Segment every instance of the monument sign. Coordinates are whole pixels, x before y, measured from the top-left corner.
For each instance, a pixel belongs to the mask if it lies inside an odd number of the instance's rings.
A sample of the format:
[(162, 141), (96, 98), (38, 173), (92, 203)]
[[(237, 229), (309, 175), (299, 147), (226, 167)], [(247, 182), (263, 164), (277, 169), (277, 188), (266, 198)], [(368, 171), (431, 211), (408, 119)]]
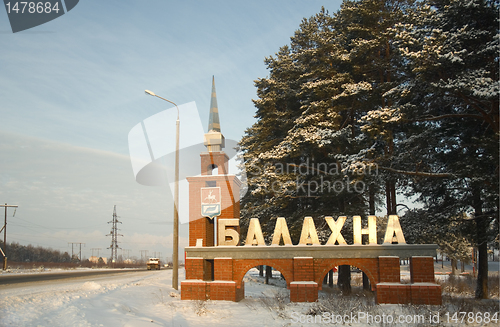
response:
[[(368, 216), (366, 228), (362, 228), (362, 216), (353, 216), (353, 244), (347, 244), (341, 230), (348, 217), (324, 217), (331, 233), (325, 244), (320, 244), (315, 224), (312, 217), (304, 217), (299, 243), (293, 246), (286, 219), (282, 217), (277, 218), (271, 244), (266, 246), (259, 220), (255, 218), (251, 219), (245, 241), (245, 245), (241, 247), (239, 198), (241, 182), (235, 175), (228, 174), (228, 156), (223, 152), (224, 138), (221, 133), (214, 85), (212, 85), (212, 97), (208, 133), (204, 135), (207, 152), (201, 154), (201, 176), (189, 177), (189, 246), (185, 250), (186, 280), (181, 282), (181, 299), (186, 300), (221, 300), (238, 301), (244, 298), (244, 276), (249, 269), (261, 265), (271, 266), (280, 271), (285, 278), (292, 302), (307, 302), (316, 301), (325, 275), (332, 269), (341, 265), (355, 266), (366, 274), (378, 303), (441, 304), (441, 286), (435, 283), (433, 257), (436, 253), (437, 245), (432, 244), (420, 245), (406, 244), (398, 216), (390, 214), (382, 244), (377, 244), (377, 221), (375, 216)], [(402, 284), (400, 278), (400, 260), (404, 258), (410, 258), (410, 284)], [(368, 235), (368, 244), (362, 245), (362, 235)]]

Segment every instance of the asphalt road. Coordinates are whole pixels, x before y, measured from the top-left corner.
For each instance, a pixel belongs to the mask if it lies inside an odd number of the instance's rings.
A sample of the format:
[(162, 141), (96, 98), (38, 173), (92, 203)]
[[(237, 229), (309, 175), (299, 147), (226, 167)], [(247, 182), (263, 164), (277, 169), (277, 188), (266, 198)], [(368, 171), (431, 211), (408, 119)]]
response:
[(83, 279), (92, 276), (103, 275), (122, 274), (120, 273), (147, 271), (146, 269), (111, 269), (109, 270), (96, 270), (74, 271), (51, 273), (20, 274), (4, 275), (6, 274), (0, 276), (0, 285), (9, 285), (23, 283), (27, 283), (43, 281), (55, 280), (73, 278), (81, 278)]

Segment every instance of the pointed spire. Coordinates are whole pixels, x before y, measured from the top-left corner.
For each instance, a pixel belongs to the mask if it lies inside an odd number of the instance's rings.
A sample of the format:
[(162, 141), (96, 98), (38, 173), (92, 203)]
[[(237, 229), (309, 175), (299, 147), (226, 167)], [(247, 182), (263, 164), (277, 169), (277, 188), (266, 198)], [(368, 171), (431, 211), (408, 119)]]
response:
[(219, 132), (221, 131), (220, 126), (218, 110), (217, 102), (215, 85), (214, 81), (214, 77), (213, 75), (212, 86), (211, 101), (209, 119), (208, 132), (214, 131)]
[(220, 152), (225, 145), (225, 141), (224, 137), (221, 132), (220, 126), (216, 95), (214, 78), (213, 76), (212, 85), (211, 104), (209, 118), (208, 132), (204, 136), (204, 144), (207, 148), (209, 152)]

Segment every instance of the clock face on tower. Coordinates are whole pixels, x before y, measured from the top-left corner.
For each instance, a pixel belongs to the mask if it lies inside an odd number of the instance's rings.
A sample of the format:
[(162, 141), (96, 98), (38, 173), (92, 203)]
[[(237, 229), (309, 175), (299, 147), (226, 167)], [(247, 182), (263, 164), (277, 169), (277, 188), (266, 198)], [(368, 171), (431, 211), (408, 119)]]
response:
[(205, 217), (209, 217), (211, 219), (221, 214), (221, 191), (220, 187), (206, 187), (201, 189), (201, 215)]

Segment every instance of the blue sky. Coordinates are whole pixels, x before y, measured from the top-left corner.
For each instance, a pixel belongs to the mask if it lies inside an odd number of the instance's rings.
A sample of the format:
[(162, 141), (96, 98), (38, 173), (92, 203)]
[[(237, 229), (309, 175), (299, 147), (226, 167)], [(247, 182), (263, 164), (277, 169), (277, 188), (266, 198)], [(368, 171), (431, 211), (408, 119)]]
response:
[[(254, 121), (255, 109), (251, 100), (257, 97), (253, 80), (268, 76), (263, 60), (287, 44), (303, 18), (313, 16), (323, 6), (332, 13), (339, 9), (341, 1), (188, 1), (140, 0), (114, 1), (84, 0), (68, 13), (50, 22), (22, 32), (12, 33), (5, 9), (0, 11), (0, 202), (20, 205), (14, 218), (9, 210), (7, 241), (46, 246), (63, 251), (72, 251), (67, 242), (84, 242), (83, 256), (90, 257), (92, 248), (101, 248), (101, 255), (110, 255), (108, 236), (114, 204), (122, 221), (120, 247), (131, 250), (129, 255), (140, 257), (140, 250), (162, 252), (162, 257), (171, 256), (172, 210), (171, 194), (167, 187), (148, 187), (135, 182), (129, 155), (128, 134), (134, 126), (151, 116), (171, 107), (168, 103), (145, 95), (144, 90), (148, 89), (180, 105), (195, 101), (203, 127), (207, 128), (212, 76), (215, 80), (222, 131), (226, 138), (238, 141)], [(181, 225), (181, 247), (188, 237), (186, 225)], [(196, 119), (181, 116), (181, 123)]]

